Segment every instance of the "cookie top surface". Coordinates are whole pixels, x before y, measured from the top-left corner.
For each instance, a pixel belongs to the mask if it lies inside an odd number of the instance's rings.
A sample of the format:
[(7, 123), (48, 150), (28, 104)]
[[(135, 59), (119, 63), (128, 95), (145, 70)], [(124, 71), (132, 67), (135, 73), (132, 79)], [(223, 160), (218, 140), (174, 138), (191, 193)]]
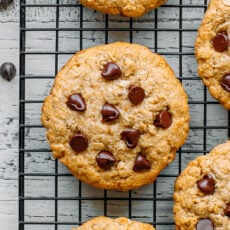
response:
[(230, 0), (211, 0), (209, 6), (205, 15), (202, 23), (198, 31), (198, 34), (195, 46), (195, 52), (198, 63), (198, 72), (204, 83), (208, 87), (210, 94), (220, 102), (226, 109), (230, 109), (230, 64), (229, 66), (230, 58)]
[(109, 14), (115, 14), (115, 15), (119, 14), (125, 16), (132, 17), (136, 17), (141, 16), (145, 13), (153, 9), (158, 7), (166, 2), (168, 0), (93, 0), (95, 1), (89, 0), (80, 0), (82, 4), (89, 8), (93, 9)]
[(230, 224), (230, 140), (225, 143), (217, 146), (211, 152), (205, 156), (201, 156), (190, 162), (186, 168), (177, 179), (175, 184), (174, 201), (174, 217), (176, 225), (176, 229), (187, 230), (229, 230)]
[(79, 227), (71, 230), (74, 230), (119, 230), (132, 230), (136, 229), (141, 230), (155, 230), (155, 229), (152, 225), (144, 223), (133, 221), (125, 217), (121, 217), (114, 219), (102, 216), (91, 219)]
[(173, 71), (162, 57), (153, 53), (145, 47), (140, 45), (119, 42), (95, 47), (76, 53), (61, 70), (57, 75), (51, 93), (45, 100), (42, 113), (42, 122), (47, 129), (47, 137), (55, 157), (67, 166), (75, 176), (83, 181), (100, 188), (115, 189), (124, 191), (136, 188), (153, 181), (163, 168), (174, 159), (176, 151), (184, 142), (187, 136), (189, 128), (189, 117), (187, 97), (180, 83), (175, 77)]

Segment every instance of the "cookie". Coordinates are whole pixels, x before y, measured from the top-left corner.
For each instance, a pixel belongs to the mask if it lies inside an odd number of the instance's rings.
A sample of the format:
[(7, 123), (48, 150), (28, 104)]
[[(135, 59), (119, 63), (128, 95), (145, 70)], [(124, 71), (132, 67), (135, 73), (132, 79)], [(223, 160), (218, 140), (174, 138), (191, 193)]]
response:
[(125, 217), (121, 217), (114, 219), (102, 216), (91, 219), (79, 227), (71, 230), (132, 230), (136, 229), (141, 230), (155, 230), (155, 229), (152, 225), (135, 221), (133, 221)]
[(227, 142), (216, 147), (207, 155), (198, 157), (196, 159), (189, 163), (185, 170), (181, 174), (176, 181), (175, 185), (174, 200), (174, 217), (177, 230), (229, 230), (230, 228), (230, 141)]
[(147, 48), (141, 45), (118, 42), (112, 44), (95, 47), (76, 53), (61, 70), (57, 75), (51, 93), (45, 100), (42, 111), (42, 123), (48, 129), (47, 134), (48, 140), (55, 157), (68, 167), (75, 177), (98, 188), (123, 190), (124, 191), (130, 190), (152, 182), (164, 167), (174, 159), (176, 151), (184, 142), (187, 136), (189, 128), (189, 117), (187, 97), (180, 83), (176, 78), (172, 70), (162, 57), (153, 53)]
[(138, 17), (151, 10), (158, 7), (166, 2), (168, 0), (111, 0), (93, 0), (95, 1), (89, 0), (80, 0), (82, 4), (89, 8), (94, 9), (100, 11), (104, 13), (117, 15), (119, 14), (124, 16), (133, 17)]
[(198, 64), (198, 72), (204, 84), (209, 88), (210, 94), (222, 104), (226, 109), (230, 109), (230, 44), (230, 0), (211, 0), (209, 6), (205, 15), (202, 23), (198, 31), (197, 39), (195, 45), (195, 52)]

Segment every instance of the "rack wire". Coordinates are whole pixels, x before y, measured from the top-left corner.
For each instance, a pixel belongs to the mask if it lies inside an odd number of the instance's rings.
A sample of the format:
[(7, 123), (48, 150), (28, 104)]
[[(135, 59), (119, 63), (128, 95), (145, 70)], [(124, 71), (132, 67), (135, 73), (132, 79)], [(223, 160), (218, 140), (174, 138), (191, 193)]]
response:
[[(208, 0), (169, 0), (167, 4), (137, 19), (106, 15), (85, 8), (74, 0), (51, 0), (47, 1), (39, 0), (20, 0), (20, 81), (19, 162), (19, 230), (50, 229), (56, 229), (67, 230), (74, 226), (78, 226), (91, 217), (102, 215), (114, 217), (121, 216), (126, 216), (134, 220), (147, 222), (153, 224), (157, 229), (172, 230), (174, 226), (172, 211), (173, 201), (173, 186), (176, 178), (189, 161), (202, 154), (206, 154), (211, 148), (229, 138), (230, 118), (229, 113), (217, 102), (211, 98), (197, 75), (196, 64), (193, 47), (197, 29), (202, 19), (208, 3)], [(45, 139), (45, 131), (40, 122), (40, 111), (45, 96), (49, 94), (55, 75), (70, 56), (77, 51), (92, 46), (112, 42), (118, 40), (144, 44), (152, 50), (166, 57), (188, 93), (191, 117), (190, 134), (185, 144), (178, 152), (175, 161), (163, 171), (154, 183), (137, 190), (125, 193), (95, 189), (73, 178), (66, 168), (51, 157), (52, 154)]]

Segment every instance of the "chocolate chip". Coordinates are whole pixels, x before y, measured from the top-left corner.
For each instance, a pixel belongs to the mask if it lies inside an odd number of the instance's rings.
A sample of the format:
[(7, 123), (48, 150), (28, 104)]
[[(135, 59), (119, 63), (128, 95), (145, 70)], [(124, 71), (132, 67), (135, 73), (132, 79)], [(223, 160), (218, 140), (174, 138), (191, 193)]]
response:
[(135, 148), (137, 146), (140, 136), (140, 132), (138, 130), (134, 129), (130, 129), (132, 128), (128, 129), (127, 129), (121, 133), (121, 136), (122, 138), (125, 142), (127, 146), (127, 147), (131, 148)]
[(16, 73), (16, 68), (14, 64), (10, 62), (6, 62), (2, 64), (0, 68), (0, 74), (5, 80), (10, 81), (15, 77)]
[(145, 92), (143, 88), (136, 86), (131, 86), (129, 90), (128, 97), (131, 103), (135, 105), (138, 105), (139, 104), (144, 100), (145, 96)]
[(133, 167), (133, 169), (136, 173), (137, 172), (144, 170), (149, 170), (151, 168), (151, 164), (145, 157), (142, 153), (138, 153), (137, 157), (136, 158), (135, 163)]
[(0, 0), (0, 8), (1, 6), (5, 7), (11, 4), (12, 2), (13, 4), (13, 0)]
[(76, 135), (70, 140), (70, 144), (71, 148), (77, 152), (81, 152), (87, 149), (88, 145), (88, 138), (86, 137), (82, 134), (78, 134)]
[(77, 93), (75, 94), (74, 94), (70, 96), (69, 97), (67, 102), (67, 106), (72, 110), (81, 111), (85, 111), (86, 109), (86, 105), (84, 99), (81, 95), (82, 94)]
[(199, 189), (203, 192), (207, 194), (213, 194), (215, 189), (215, 181), (212, 175), (210, 174), (205, 174), (202, 179), (201, 178), (198, 182), (197, 180), (197, 185)]
[(156, 127), (166, 128), (170, 127), (172, 123), (172, 117), (171, 113), (170, 113), (166, 110), (162, 111), (157, 115), (157, 116), (154, 122), (154, 125), (158, 126)]
[(101, 76), (108, 80), (114, 80), (120, 78), (122, 74), (120, 67), (116, 64), (112, 62), (107, 62), (109, 63), (105, 64), (101, 73)]
[(196, 226), (196, 230), (214, 230), (214, 226), (211, 220), (207, 219), (203, 219), (199, 220), (199, 221)]
[(221, 83), (222, 88), (229, 92), (230, 92), (230, 74), (226, 75), (225, 75), (222, 80)]
[(229, 202), (226, 206), (225, 211), (224, 209), (224, 214), (229, 217), (230, 217), (230, 204)]
[(219, 33), (214, 37), (213, 41), (213, 45), (214, 49), (218, 52), (222, 52), (226, 50), (228, 48), (229, 42), (228, 36), (227, 33), (223, 32), (220, 33)]
[(102, 115), (103, 121), (108, 122), (108, 121), (112, 121), (118, 118), (120, 114), (117, 108), (110, 104), (106, 103), (103, 106), (102, 111)]
[(96, 159), (98, 166), (105, 170), (111, 168), (109, 167), (113, 166), (116, 161), (116, 160), (112, 153), (111, 153), (107, 151), (102, 151), (97, 154)]

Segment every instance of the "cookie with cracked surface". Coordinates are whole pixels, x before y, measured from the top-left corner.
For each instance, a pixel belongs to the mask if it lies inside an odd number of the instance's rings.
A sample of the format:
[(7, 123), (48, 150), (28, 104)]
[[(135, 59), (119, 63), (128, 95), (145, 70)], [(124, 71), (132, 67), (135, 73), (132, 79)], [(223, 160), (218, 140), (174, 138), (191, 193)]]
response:
[(187, 97), (180, 83), (176, 78), (172, 70), (162, 57), (153, 53), (147, 48), (141, 45), (118, 42), (112, 44), (95, 47), (76, 53), (61, 70), (57, 75), (51, 93), (45, 100), (42, 111), (42, 123), (47, 129), (47, 137), (55, 157), (68, 167), (73, 174), (81, 180), (99, 188), (114, 189), (126, 191), (153, 182), (162, 169), (174, 159), (176, 151), (184, 142), (187, 136), (189, 128), (189, 117)]
[(198, 157), (190, 163), (177, 179), (175, 184), (174, 201), (174, 217), (177, 230), (229, 230), (230, 228), (230, 140), (225, 143), (218, 145), (207, 155)]
[(124, 16), (133, 17), (138, 17), (151, 10), (158, 7), (166, 2), (168, 0), (109, 0), (80, 0), (81, 3), (87, 7), (93, 9), (100, 11), (104, 13), (117, 15), (119, 14)]
[(230, 64), (229, 66), (230, 58), (230, 0), (211, 0), (206, 13), (204, 17), (203, 21), (198, 31), (198, 34), (195, 45), (195, 52), (198, 64), (198, 72), (204, 84), (209, 88), (210, 94), (222, 104), (226, 109), (230, 110)]
[(91, 219), (79, 227), (71, 230), (75, 230), (120, 230), (132, 230), (136, 229), (141, 230), (155, 230), (155, 229), (152, 225), (140, 222), (134, 221), (131, 220), (125, 217), (121, 217), (114, 219), (102, 216)]

